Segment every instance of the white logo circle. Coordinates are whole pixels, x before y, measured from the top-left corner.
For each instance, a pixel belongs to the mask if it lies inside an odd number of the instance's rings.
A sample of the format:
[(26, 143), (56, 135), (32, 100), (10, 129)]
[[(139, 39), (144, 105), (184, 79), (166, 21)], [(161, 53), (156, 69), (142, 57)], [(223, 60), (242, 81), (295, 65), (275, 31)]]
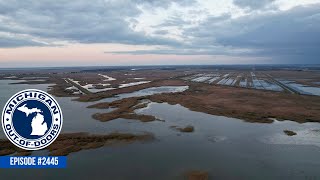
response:
[(20, 148), (27, 150), (39, 150), (44, 148), (48, 146), (53, 143), (58, 136), (60, 134), (63, 122), (63, 117), (61, 109), (58, 103), (52, 96), (45, 92), (40, 90), (34, 89), (29, 89), (18, 92), (9, 99), (4, 107), (2, 114), (2, 127), (7, 138), (15, 145)]

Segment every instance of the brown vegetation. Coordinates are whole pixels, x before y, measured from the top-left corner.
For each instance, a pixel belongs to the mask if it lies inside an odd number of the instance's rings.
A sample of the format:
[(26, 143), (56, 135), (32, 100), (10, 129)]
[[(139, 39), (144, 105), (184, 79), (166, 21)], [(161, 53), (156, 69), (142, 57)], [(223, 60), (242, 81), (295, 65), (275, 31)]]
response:
[(132, 98), (128, 98), (111, 102), (100, 103), (93, 105), (92, 105), (87, 108), (97, 108), (101, 109), (108, 108), (117, 108), (117, 109), (111, 112), (107, 113), (97, 113), (92, 116), (93, 118), (103, 122), (112, 120), (120, 118), (129, 119), (134, 119), (139, 120), (143, 122), (148, 122), (156, 120), (154, 116), (139, 114), (134, 113), (134, 110), (142, 108), (147, 106), (148, 102), (144, 102), (142, 97), (134, 97)]
[(274, 118), (281, 120), (290, 120), (302, 123), (305, 122), (320, 122), (320, 97), (316, 96), (307, 96), (268, 91), (263, 91), (252, 89), (241, 88), (222, 86), (209, 85), (202, 83), (188, 83), (189, 87), (188, 91), (177, 93), (156, 94), (151, 96), (127, 98), (109, 103), (102, 103), (90, 106), (94, 108), (101, 108), (116, 107), (118, 110), (103, 114), (95, 114), (94, 118), (99, 120), (106, 121), (121, 117), (124, 118), (123, 114), (129, 114), (132, 118), (134, 109), (133, 107), (143, 100), (149, 100), (160, 103), (167, 102), (170, 104), (179, 104), (190, 109), (191, 110), (210, 114), (237, 118), (245, 120), (249, 122), (272, 123)]
[(130, 93), (136, 91), (152, 87), (167, 86), (173, 86), (186, 85), (186, 83), (180, 80), (157, 80), (152, 82), (129, 87), (116, 89), (102, 92), (91, 94), (81, 96), (77, 99), (76, 100), (81, 102), (85, 102), (96, 101), (114, 96), (118, 94), (126, 93)]
[(208, 172), (204, 171), (188, 171), (190, 172), (186, 172), (185, 175), (185, 179), (188, 180), (207, 180), (209, 179), (209, 175)]
[(297, 133), (293, 131), (289, 130), (284, 130), (284, 133), (289, 136), (293, 136), (298, 134)]
[(260, 90), (240, 88), (221, 86), (215, 86), (197, 83), (199, 84), (190, 84), (189, 90), (181, 93), (169, 94), (158, 94), (148, 97), (151, 101), (160, 103), (167, 102), (170, 104), (179, 104), (194, 111), (204, 112), (210, 114), (238, 118), (251, 122), (270, 123), (274, 121), (270, 118), (275, 118), (279, 120), (290, 120), (300, 122), (320, 122), (320, 97), (316, 96), (309, 96), (288, 94), (279, 92), (260, 91)]
[(183, 127), (172, 126), (170, 127), (177, 130), (181, 132), (184, 132), (189, 133), (194, 131), (194, 127), (190, 125), (187, 126), (182, 128)]
[[(94, 101), (124, 93), (128, 93), (151, 87), (173, 85), (189, 85), (189, 90), (179, 93), (169, 94), (159, 94), (138, 98), (129, 98), (110, 103), (98, 104), (91, 107), (100, 108), (105, 106), (118, 108), (110, 113), (102, 113), (93, 115), (94, 118), (103, 121), (107, 121), (118, 118), (135, 119), (139, 119), (142, 121), (151, 121), (156, 119), (152, 116), (135, 114), (133, 110), (138, 109), (140, 103), (145, 99), (155, 102), (167, 102), (170, 104), (179, 104), (192, 110), (210, 114), (238, 118), (251, 122), (271, 123), (273, 118), (280, 120), (291, 120), (299, 122), (320, 122), (320, 96), (314, 96), (296, 95), (287, 93), (267, 91), (243, 88), (213, 85), (202, 83), (185, 82), (177, 78), (193, 74), (203, 72), (212, 72), (212, 69), (208, 69), (154, 70), (149, 70), (142, 70), (136, 71), (130, 70), (95, 72), (66, 72), (55, 74), (46, 73), (40, 74), (10, 74), (18, 77), (10, 79), (18, 80), (24, 77), (39, 76), (48, 76), (50, 82), (58, 84), (53, 86), (49, 92), (57, 96), (77, 96), (66, 90), (66, 88), (72, 86), (62, 78), (71, 78), (75, 80), (79, 80), (81, 84), (90, 83), (96, 84), (104, 82), (105, 78), (97, 74), (101, 73), (118, 79), (110, 82), (112, 86), (116, 86), (125, 81), (125, 83), (132, 82), (137, 77), (143, 77), (152, 82), (145, 84), (85, 95), (80, 95), (77, 101)], [(319, 72), (307, 71), (284, 71), (264, 71), (259, 74), (270, 74), (273, 78), (296, 79), (312, 79), (312, 82), (319, 81)], [(41, 80), (33, 83), (42, 84)]]
[[(154, 139), (154, 136), (151, 134), (147, 134), (137, 135), (126, 133), (113, 133), (105, 135), (92, 135), (85, 133), (70, 133), (68, 134), (61, 134), (55, 141), (55, 142), (46, 148), (49, 152), (49, 155), (54, 156), (64, 156), (69, 154), (73, 152), (77, 152), (86, 149), (93, 149), (101, 147), (106, 145), (110, 145), (120, 143), (131, 143), (137, 141), (149, 141)], [(31, 151), (22, 150), (14, 145), (8, 140), (0, 140), (0, 155), (8, 155), (13, 154), (17, 156), (22, 156), (31, 155)]]

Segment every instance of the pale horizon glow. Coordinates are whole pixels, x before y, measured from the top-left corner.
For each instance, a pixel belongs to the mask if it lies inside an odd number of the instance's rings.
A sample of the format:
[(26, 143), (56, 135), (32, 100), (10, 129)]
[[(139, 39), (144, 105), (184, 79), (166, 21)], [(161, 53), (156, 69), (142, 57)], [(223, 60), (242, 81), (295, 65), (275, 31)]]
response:
[[(97, 66), (101, 65), (106, 66), (112, 66), (155, 65), (186, 65), (209, 64), (233, 64), (237, 62), (241, 64), (260, 64), (255, 61), (259, 59), (263, 60), (265, 58), (255, 57), (235, 57), (219, 55), (157, 55), (149, 54), (141, 55), (119, 54), (102, 53), (105, 49), (118, 51), (125, 50), (135, 50), (141, 48), (135, 47), (131, 47), (125, 44), (125, 48), (121, 45), (111, 44), (101, 45), (103, 44), (90, 45), (79, 44), (75, 45), (71, 45), (68, 47), (33, 47), (11, 48), (4, 51), (0, 48), (0, 57), (2, 65), (1, 68), (28, 67), (49, 67), (72, 66)], [(229, 63), (225, 63), (227, 59)], [(45, 63), (42, 61), (45, 59)]]

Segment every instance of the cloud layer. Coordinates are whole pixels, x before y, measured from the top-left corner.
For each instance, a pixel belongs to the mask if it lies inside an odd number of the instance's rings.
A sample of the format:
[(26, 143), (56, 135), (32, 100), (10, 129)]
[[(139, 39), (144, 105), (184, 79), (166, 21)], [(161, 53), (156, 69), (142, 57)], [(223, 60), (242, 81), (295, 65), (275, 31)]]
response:
[(137, 45), (148, 45), (155, 48), (146, 50), (124, 51), (110, 51), (106, 49), (105, 53), (128, 54), (162, 54), (185, 55), (221, 55), (257, 57), (268, 57), (284, 63), (318, 63), (320, 40), (319, 36), (320, 28), (320, 1), (316, 0), (305, 1), (296, 1), (294, 5), (282, 0), (263, 0), (259, 1), (245, 0), (226, 0), (222, 3), (217, 0), (97, 0), (88, 1), (84, 0), (71, 1), (65, 0), (45, 0), (41, 1), (31, 0), (20, 1), (16, 0), (8, 1), (0, 0), (0, 48), (10, 48), (30, 46), (61, 46), (74, 43), (90, 44), (97, 43), (111, 43)]

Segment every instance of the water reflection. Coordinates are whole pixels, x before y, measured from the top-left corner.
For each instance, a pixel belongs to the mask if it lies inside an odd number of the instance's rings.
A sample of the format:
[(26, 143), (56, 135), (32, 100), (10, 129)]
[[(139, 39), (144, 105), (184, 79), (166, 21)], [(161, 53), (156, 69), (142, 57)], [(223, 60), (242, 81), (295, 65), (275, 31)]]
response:
[[(64, 171), (51, 169), (31, 170), (0, 170), (1, 178), (28, 178), (37, 179), (48, 178), (85, 179), (89, 177), (95, 179), (152, 179), (156, 180), (171, 179), (179, 179), (185, 170), (198, 169), (208, 171), (211, 179), (284, 179), (303, 179), (307, 177), (320, 177), (319, 169), (320, 165), (319, 147), (320, 140), (319, 123), (308, 123), (300, 124), (289, 121), (277, 121), (271, 124), (248, 123), (238, 119), (216, 116), (190, 110), (179, 105), (170, 105), (166, 103), (151, 103), (145, 108), (137, 110), (136, 113), (153, 115), (166, 121), (156, 121), (145, 123), (139, 121), (120, 119), (102, 123), (91, 118), (91, 114), (98, 111), (107, 111), (85, 108), (92, 103), (82, 103), (74, 101), (70, 98), (56, 98), (57, 100), (62, 107), (64, 115), (64, 124), (63, 131), (75, 132), (80, 131), (99, 133), (105, 133), (111, 131), (140, 132), (153, 132), (158, 140), (151, 143), (136, 143), (124, 146), (103, 147), (98, 149), (81, 151), (68, 156), (68, 169)], [(1, 99), (7, 99), (14, 93), (26, 88), (47, 88), (43, 85), (5, 85), (4, 81), (0, 81), (1, 87), (0, 91)], [(172, 129), (172, 125), (183, 127), (187, 125), (194, 125), (195, 131), (191, 133), (182, 133)], [(289, 137), (282, 132), (287, 129), (297, 132), (296, 136)], [(1, 101), (1, 109), (5, 102)]]
[(116, 100), (125, 99), (123, 98), (138, 97), (152, 95), (156, 94), (167, 93), (171, 93), (182, 92), (188, 89), (190, 87), (188, 86), (162, 86), (158, 87), (153, 87), (140, 90), (129, 93), (125, 93), (119, 94), (114, 97), (110, 98), (106, 98), (99, 101), (97, 102), (111, 102)]

